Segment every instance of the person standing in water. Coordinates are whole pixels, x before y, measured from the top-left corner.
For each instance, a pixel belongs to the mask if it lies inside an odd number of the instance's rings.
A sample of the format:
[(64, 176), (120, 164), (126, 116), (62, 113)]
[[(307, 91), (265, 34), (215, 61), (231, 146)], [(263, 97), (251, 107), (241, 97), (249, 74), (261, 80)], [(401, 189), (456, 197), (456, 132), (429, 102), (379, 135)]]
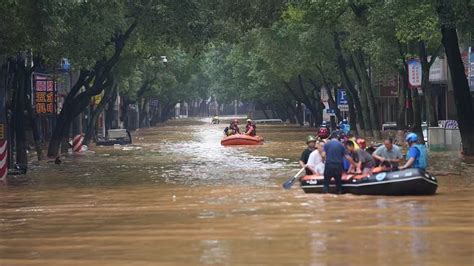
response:
[(329, 184), (331, 179), (334, 178), (336, 185), (336, 193), (339, 194), (342, 192), (342, 179), (341, 181), (343, 170), (343, 159), (346, 158), (351, 164), (355, 164), (352, 158), (347, 154), (343, 144), (339, 141), (337, 139), (333, 138), (324, 145), (324, 151), (326, 155), (325, 167), (324, 172), (324, 179), (323, 183), (324, 187), (323, 189), (324, 193), (329, 193)]

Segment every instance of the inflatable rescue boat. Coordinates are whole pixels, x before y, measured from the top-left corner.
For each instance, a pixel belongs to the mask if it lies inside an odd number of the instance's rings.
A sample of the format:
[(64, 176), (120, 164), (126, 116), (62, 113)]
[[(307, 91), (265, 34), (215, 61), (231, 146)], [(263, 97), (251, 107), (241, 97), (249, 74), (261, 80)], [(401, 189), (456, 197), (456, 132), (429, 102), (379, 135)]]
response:
[[(410, 169), (388, 172), (381, 172), (370, 175), (361, 175), (343, 174), (342, 179), (342, 193), (349, 193), (357, 195), (430, 195), (435, 194), (438, 186), (437, 178), (420, 169), (410, 168)], [(300, 180), (301, 186), (305, 193), (323, 193), (323, 181), (324, 177), (320, 175), (309, 175), (304, 177)], [(331, 179), (330, 186), (330, 193), (336, 192), (334, 179)]]
[(241, 134), (237, 134), (235, 135), (227, 136), (222, 139), (221, 141), (221, 145), (225, 146), (232, 145), (256, 145), (263, 144), (264, 139), (260, 136), (252, 136)]

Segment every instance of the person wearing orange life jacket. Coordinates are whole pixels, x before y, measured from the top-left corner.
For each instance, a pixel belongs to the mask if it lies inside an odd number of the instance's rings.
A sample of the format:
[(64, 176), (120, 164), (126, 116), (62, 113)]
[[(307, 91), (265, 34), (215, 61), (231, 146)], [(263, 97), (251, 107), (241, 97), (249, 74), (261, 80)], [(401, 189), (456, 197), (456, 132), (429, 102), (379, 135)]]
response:
[(255, 136), (256, 136), (256, 126), (254, 122), (250, 119), (247, 119), (247, 121), (245, 133), (246, 135)]
[(239, 121), (236, 119), (234, 119), (230, 124), (229, 126), (224, 129), (224, 134), (227, 136), (239, 134), (241, 134), (240, 130), (238, 126)]

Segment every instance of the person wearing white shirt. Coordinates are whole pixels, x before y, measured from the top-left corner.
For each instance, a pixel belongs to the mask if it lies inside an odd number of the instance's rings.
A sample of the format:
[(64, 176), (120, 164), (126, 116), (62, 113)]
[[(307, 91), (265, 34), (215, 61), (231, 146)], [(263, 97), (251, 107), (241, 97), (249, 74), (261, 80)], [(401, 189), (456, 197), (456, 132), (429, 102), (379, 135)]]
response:
[(308, 169), (314, 174), (324, 175), (323, 151), (321, 143), (317, 143), (317, 149), (314, 150), (310, 155), (307, 162), (306, 167)]

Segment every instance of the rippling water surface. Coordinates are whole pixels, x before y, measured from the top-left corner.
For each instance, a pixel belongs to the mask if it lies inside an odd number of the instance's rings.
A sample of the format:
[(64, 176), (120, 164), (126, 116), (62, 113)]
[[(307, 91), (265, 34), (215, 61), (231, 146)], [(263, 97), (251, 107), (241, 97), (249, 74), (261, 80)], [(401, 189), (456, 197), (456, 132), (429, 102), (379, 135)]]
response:
[(99, 147), (87, 155), (68, 156), (60, 166), (47, 162), (33, 163), (26, 182), (0, 187), (0, 265), (92, 265), (229, 264), (370, 265), (474, 265), (474, 160), (464, 159), (454, 153), (436, 153), (431, 156), (431, 171), (441, 179), (437, 196), (413, 197), (339, 196), (304, 194), (297, 184), (290, 190), (283, 190), (280, 185), (298, 170), (296, 162), (304, 146), (304, 138), (309, 132), (293, 126), (259, 126), (259, 131), (265, 138), (265, 144), (257, 147), (220, 147), (222, 125), (210, 125), (197, 122), (173, 122), (161, 127), (136, 132), (133, 146), (123, 148)]

